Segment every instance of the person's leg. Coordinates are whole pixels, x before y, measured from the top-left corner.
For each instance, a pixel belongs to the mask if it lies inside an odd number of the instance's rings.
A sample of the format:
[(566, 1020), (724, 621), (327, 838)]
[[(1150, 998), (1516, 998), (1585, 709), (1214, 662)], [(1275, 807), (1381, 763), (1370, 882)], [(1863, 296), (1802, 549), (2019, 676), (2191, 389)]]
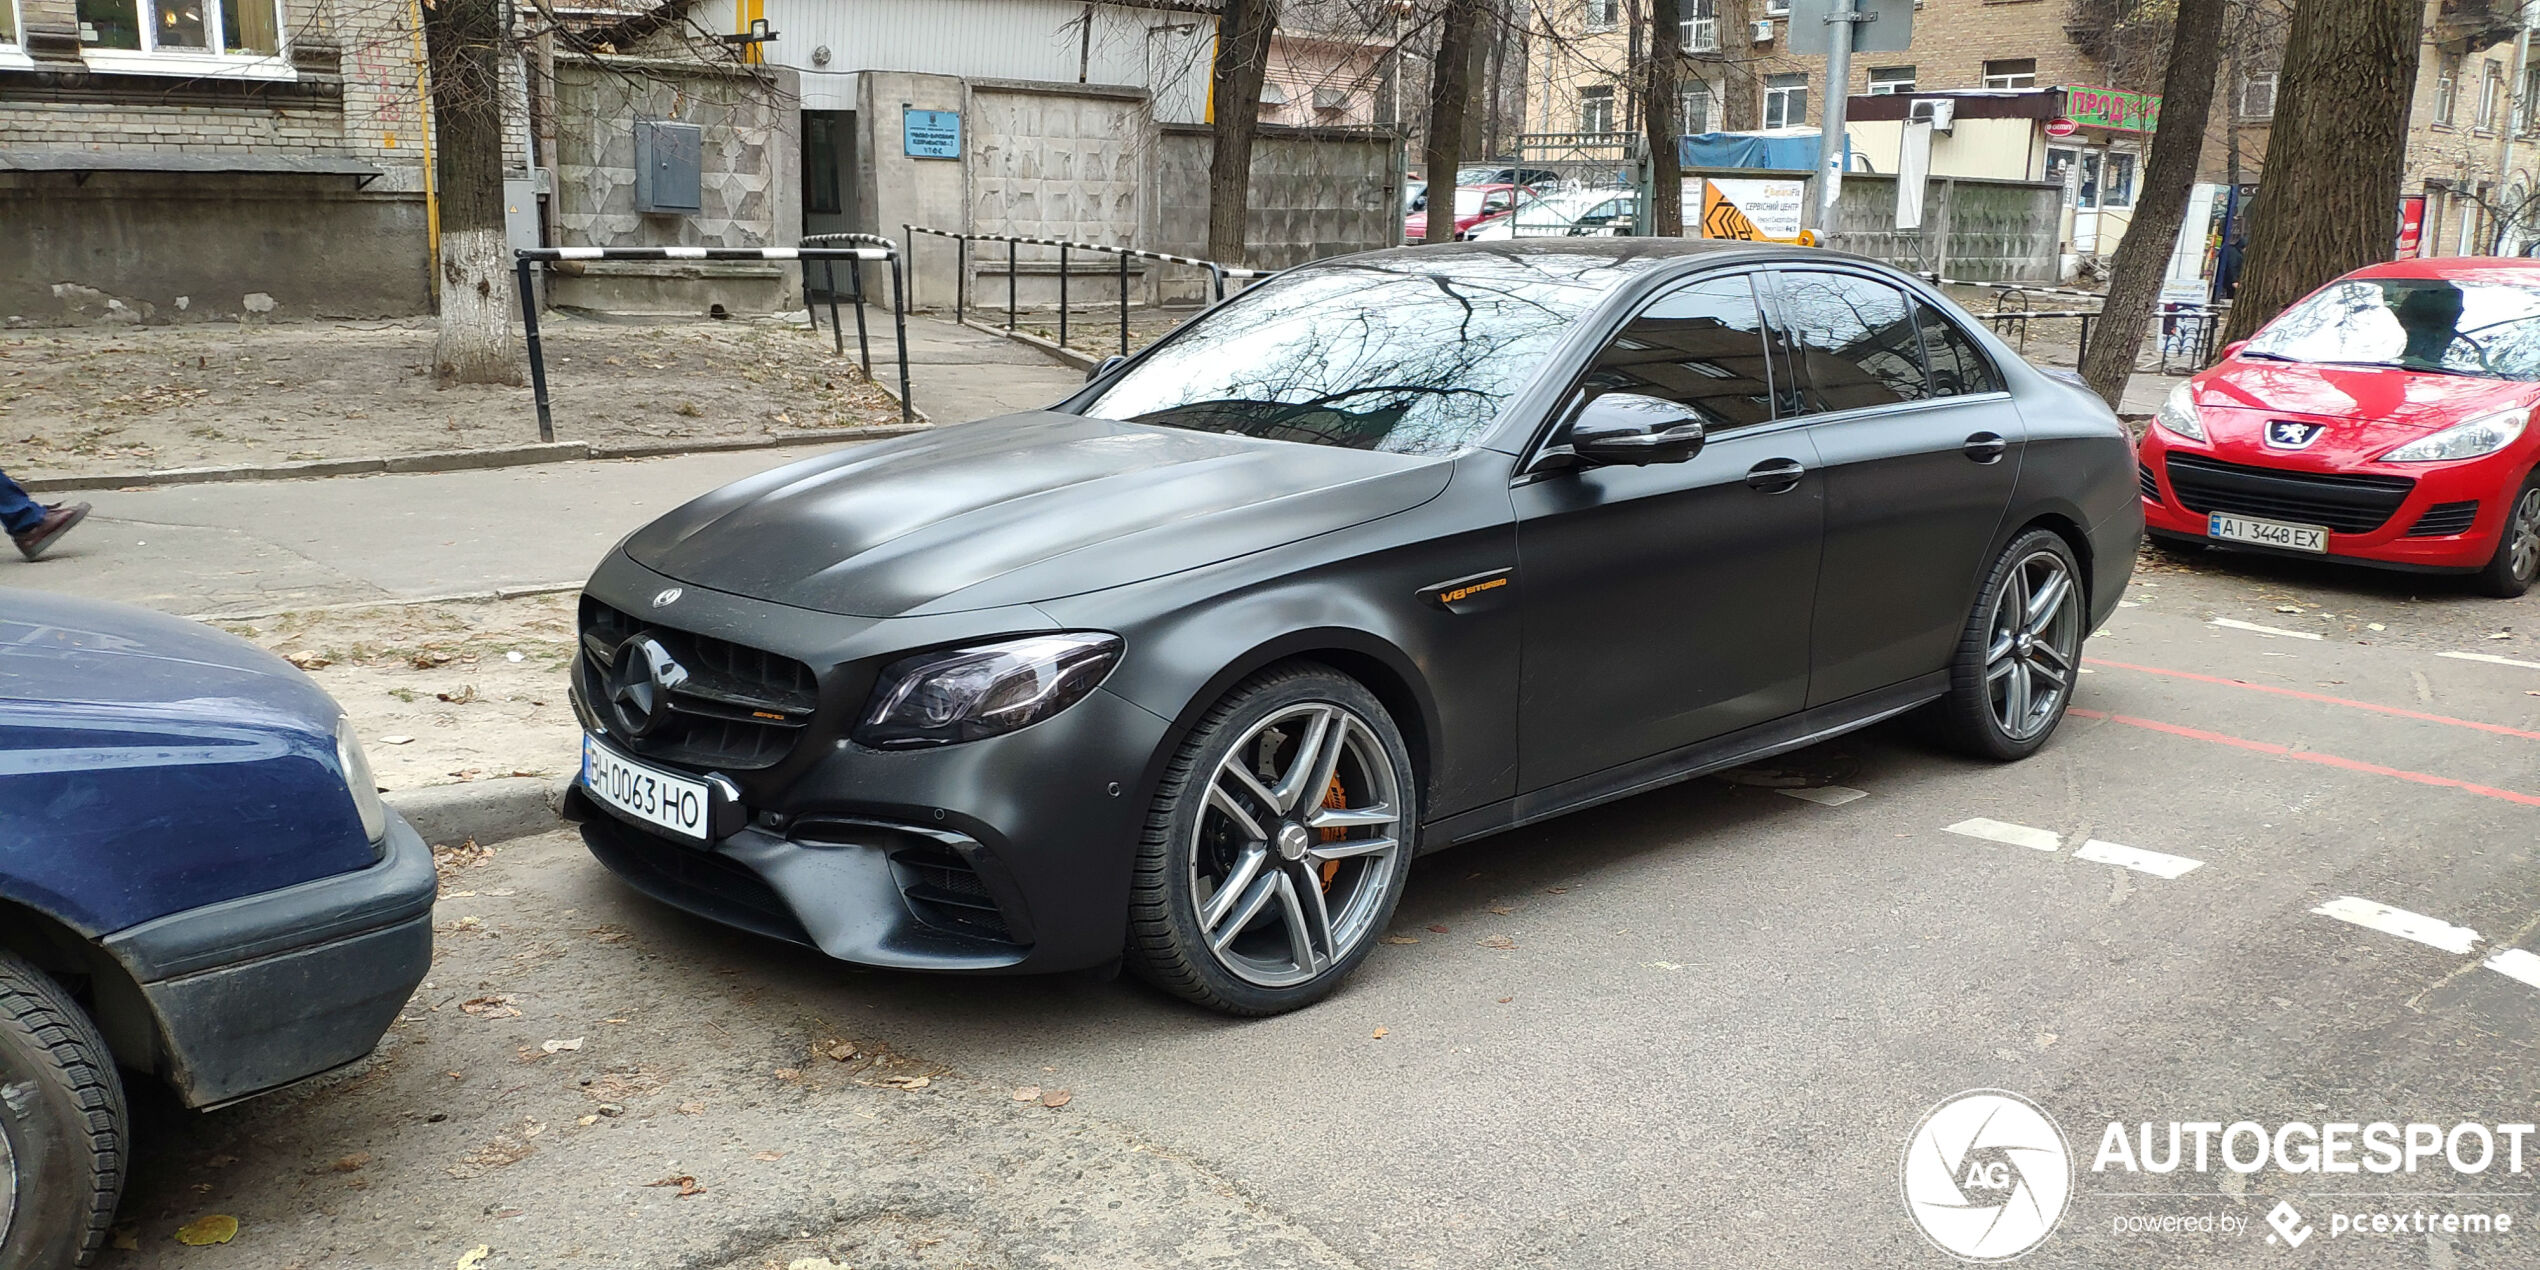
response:
[(0, 528), (13, 535), (24, 533), (36, 528), (45, 518), (45, 508), (37, 503), (4, 472), (0, 472)]

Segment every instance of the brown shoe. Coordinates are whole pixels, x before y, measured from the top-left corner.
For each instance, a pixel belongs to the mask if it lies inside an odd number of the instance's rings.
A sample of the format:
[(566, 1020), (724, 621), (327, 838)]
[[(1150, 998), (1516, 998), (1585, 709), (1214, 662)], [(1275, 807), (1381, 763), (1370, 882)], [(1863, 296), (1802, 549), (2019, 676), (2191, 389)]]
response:
[(88, 503), (48, 505), (44, 518), (33, 528), (10, 536), (27, 561), (37, 560), (63, 535), (82, 521), (92, 511)]

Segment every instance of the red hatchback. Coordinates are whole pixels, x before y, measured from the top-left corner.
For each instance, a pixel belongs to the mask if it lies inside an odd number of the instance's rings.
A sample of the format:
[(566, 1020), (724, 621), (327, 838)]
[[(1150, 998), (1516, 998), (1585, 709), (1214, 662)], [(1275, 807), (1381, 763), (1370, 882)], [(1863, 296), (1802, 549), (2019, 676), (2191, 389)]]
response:
[(2499, 596), (2522, 595), (2540, 574), (2540, 430), (2528, 426), (2540, 396), (2540, 262), (2456, 257), (2403, 261), (2360, 269), (2316, 291), (2169, 395), (2139, 447), (2146, 530), (2158, 540), (2344, 558), (2391, 568), (2473, 574), (2479, 588)]

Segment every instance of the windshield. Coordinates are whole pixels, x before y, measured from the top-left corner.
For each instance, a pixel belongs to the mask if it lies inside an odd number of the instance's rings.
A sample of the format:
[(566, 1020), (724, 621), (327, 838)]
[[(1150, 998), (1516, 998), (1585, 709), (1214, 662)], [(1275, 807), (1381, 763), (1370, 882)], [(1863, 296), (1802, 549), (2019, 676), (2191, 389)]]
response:
[(2340, 281), (2280, 316), (2250, 341), (2243, 355), (2308, 362), (2388, 366), (2414, 370), (2526, 381), (2540, 379), (2540, 287), (2514, 283), (2443, 279), (2383, 278)]
[(1649, 257), (1530, 252), (1522, 255), (1458, 254), (1432, 260), (1377, 258), (1305, 269), (1266, 282), (1196, 319), (1121, 375), (1084, 412), (1094, 417), (1403, 454), (1446, 455), (1473, 445), (1574, 324), (1622, 277), (1654, 261)]
[[(1470, 216), (1480, 211), (1486, 194), (1495, 194), (1499, 192), (1468, 189), (1458, 189), (1454, 203), (1457, 216)], [(1498, 201), (1504, 206), (1507, 201), (1503, 195)]]

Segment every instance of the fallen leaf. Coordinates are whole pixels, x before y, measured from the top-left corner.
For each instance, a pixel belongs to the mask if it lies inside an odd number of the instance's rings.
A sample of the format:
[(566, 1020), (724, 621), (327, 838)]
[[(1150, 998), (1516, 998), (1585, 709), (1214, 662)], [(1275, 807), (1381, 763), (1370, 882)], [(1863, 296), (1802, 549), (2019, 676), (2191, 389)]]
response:
[(1505, 1004), (1513, 1002), (1513, 997), (1503, 997), (1498, 999), (1496, 1003)]
[(2042, 1050), (2051, 1046), (2059, 1040), (2059, 1034), (2052, 1032), (2041, 1032), (2035, 1035), (2035, 1045)]
[(2491, 640), (2507, 640), (2512, 638), (2511, 631), (2499, 631), (2485, 636)]
[(385, 745), (404, 745), (412, 743), (415, 738), (408, 735), (387, 735), (379, 738), (379, 743)]
[(1371, 1035), (1372, 1039), (1382, 1039), (1389, 1033), (1389, 1029), (1380, 1025), (1372, 1031)]
[(830, 1047), (826, 1052), (828, 1057), (836, 1061), (844, 1062), (853, 1059), (858, 1051), (852, 1043), (842, 1041)]
[(1513, 939), (1504, 935), (1496, 935), (1484, 939), (1478, 942), (1480, 946), (1497, 950), (1514, 950), (1517, 946)]
[(476, 1270), (490, 1255), (490, 1245), (480, 1244), (466, 1252), (456, 1261), (454, 1270)]
[(1682, 964), (1665, 961), (1655, 961), (1650, 963), (1644, 963), (1650, 968), (1654, 968), (1666, 971), (1680, 971), (1684, 968)]
[(2300, 614), (2305, 611), (2302, 607), (2295, 605), (2279, 605), (2274, 608), (2277, 613)]
[(1417, 936), (1397, 935), (1385, 935), (1381, 942), (1392, 945), (1410, 945), (1420, 942)]
[(358, 1171), (372, 1161), (372, 1156), (366, 1152), (357, 1152), (342, 1157), (333, 1162), (332, 1167), (333, 1171), (344, 1173)]
[(2387, 629), (2386, 625), (2381, 623), (2376, 622), (2367, 624), (2367, 629), (2372, 631), (2379, 632)]
[(595, 1124), (599, 1117), (596, 1113), (579, 1117), (576, 1123), (580, 1126), (587, 1127)]
[(546, 1125), (542, 1122), (529, 1121), (525, 1123), (522, 1129), (522, 1137), (527, 1138), (535, 1138), (545, 1131)]
[(923, 1076), (892, 1076), (884, 1079), (882, 1083), (889, 1087), (909, 1091), (923, 1090), (931, 1085), (931, 1078)]
[(777, 1068), (774, 1073), (777, 1079), (788, 1082), (800, 1080), (802, 1074), (798, 1069), (790, 1068)]
[(1560, 894), (1568, 892), (1572, 888), (1565, 886), (1558, 886), (1546, 888), (1544, 893), (1549, 894)]
[(825, 1257), (808, 1257), (794, 1260), (787, 1264), (787, 1270), (850, 1270), (852, 1268)]
[(114, 1248), (120, 1251), (139, 1251), (139, 1227), (132, 1225), (113, 1227), (111, 1243)]
[(1491, 914), (1504, 916), (1513, 914), (1513, 907), (1506, 905), (1492, 905), (1487, 909)]
[(1020, 1102), (1028, 1102), (1037, 1100), (1041, 1095), (1041, 1088), (1036, 1085), (1028, 1085), (1014, 1089), (1011, 1096), (1013, 1101)]
[(757, 1152), (753, 1154), (752, 1159), (761, 1162), (773, 1162), (783, 1159), (787, 1153), (783, 1151), (770, 1149)]
[(1072, 1092), (1064, 1089), (1050, 1091), (1042, 1096), (1041, 1103), (1046, 1108), (1055, 1109), (1067, 1105), (1072, 1099)]
[(203, 1246), (228, 1243), (239, 1233), (239, 1222), (235, 1217), (224, 1215), (206, 1215), (180, 1226), (175, 1233), (176, 1242), (189, 1246)]
[(566, 1039), (551, 1039), (544, 1042), (541, 1048), (547, 1055), (562, 1052), (578, 1051), (584, 1043), (584, 1037), (575, 1037)]
[(1449, 927), (1443, 924), (1431, 924), (1426, 927), (1429, 932), (1441, 934), (1449, 933)]
[(702, 1114), (706, 1109), (706, 1104), (692, 1101), (678, 1105), (675, 1110), (678, 1114), (687, 1115), (693, 1115)]
[(661, 1179), (650, 1183), (645, 1183), (646, 1187), (679, 1187), (679, 1197), (683, 1198), (705, 1193), (705, 1189), (697, 1184), (694, 1176), (678, 1175)]
[(313, 670), (323, 668), (331, 664), (331, 659), (313, 652), (295, 652), (284, 655), (286, 661), (298, 668), (305, 670)]

